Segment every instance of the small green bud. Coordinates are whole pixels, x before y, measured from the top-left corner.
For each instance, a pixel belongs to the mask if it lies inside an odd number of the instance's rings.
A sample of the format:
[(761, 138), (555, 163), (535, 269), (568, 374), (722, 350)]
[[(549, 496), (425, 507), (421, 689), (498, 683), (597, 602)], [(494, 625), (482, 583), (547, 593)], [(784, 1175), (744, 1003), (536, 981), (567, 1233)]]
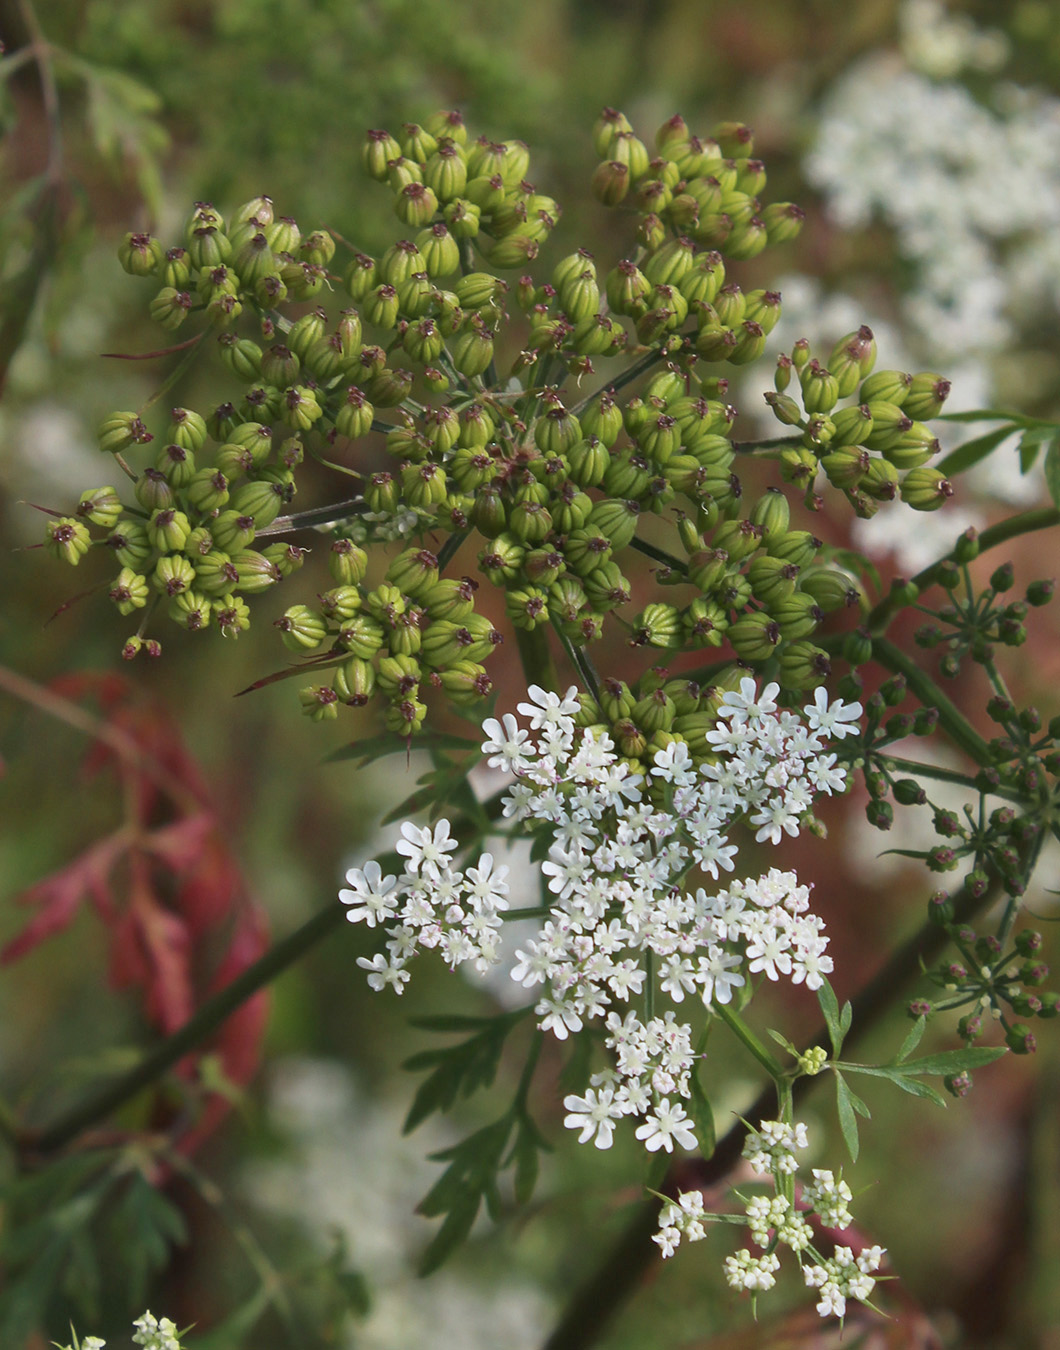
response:
[(928, 511), (937, 509), (954, 494), (953, 486), (941, 472), (926, 466), (911, 468), (900, 485), (901, 499), (908, 505), (917, 510)]
[(333, 687), (324, 685), (305, 686), (298, 692), (303, 713), (316, 722), (332, 720), (337, 718), (339, 702), (339, 696)]
[(128, 568), (123, 568), (109, 592), (109, 597), (115, 604), (120, 614), (127, 615), (137, 609), (146, 606), (149, 596), (147, 579)]
[(138, 415), (132, 412), (119, 412), (111, 415), (99, 426), (98, 436), (100, 448), (105, 453), (119, 453), (132, 445), (150, 442), (153, 438)]
[(123, 508), (122, 503), (115, 489), (111, 485), (87, 490), (81, 493), (76, 511), (77, 518), (111, 531), (120, 519)]
[(274, 621), (274, 626), (280, 630), (283, 642), (287, 649), (297, 654), (315, 650), (321, 646), (328, 634), (328, 626), (324, 614), (303, 604), (297, 604), (288, 608), (280, 618)]

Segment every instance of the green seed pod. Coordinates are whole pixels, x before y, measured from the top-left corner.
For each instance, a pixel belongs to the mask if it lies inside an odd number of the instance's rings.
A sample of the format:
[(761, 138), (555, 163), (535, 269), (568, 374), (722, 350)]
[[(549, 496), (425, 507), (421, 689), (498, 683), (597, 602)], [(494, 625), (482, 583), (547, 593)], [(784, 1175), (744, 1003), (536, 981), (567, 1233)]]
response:
[(858, 489), (877, 501), (891, 501), (898, 495), (899, 481), (898, 469), (889, 459), (873, 457), (870, 461), (865, 475)]
[(761, 528), (763, 542), (768, 547), (770, 540), (787, 532), (790, 521), (790, 508), (786, 498), (779, 488), (768, 488), (763, 496), (756, 501), (750, 513), (750, 521)]
[[(653, 477), (652, 467), (647, 459), (637, 450), (626, 448), (612, 453), (607, 464), (601, 486), (612, 497), (641, 500), (649, 492)], [(572, 452), (572, 472), (574, 457)]]
[(460, 197), (465, 190), (468, 180), (466, 156), (461, 146), (451, 139), (445, 139), (439, 142), (438, 149), (423, 166), (424, 180), (440, 202), (446, 203)]
[(863, 324), (857, 332), (849, 334), (837, 342), (829, 356), (827, 364), (828, 370), (838, 381), (840, 398), (847, 398), (853, 394), (862, 380), (870, 375), (876, 360), (876, 343), (871, 329)]
[[(229, 500), (229, 481), (225, 474), (219, 469), (204, 468), (196, 472), (185, 490), (186, 501), (203, 515), (207, 515), (226, 505)], [(242, 514), (254, 514), (246, 511)]]
[(350, 386), (347, 391), (345, 401), (335, 415), (335, 425), (339, 434), (350, 439), (358, 439), (370, 433), (374, 416), (374, 408), (363, 390), (355, 386)]
[(341, 625), (338, 635), (339, 645), (356, 657), (363, 660), (369, 660), (382, 648), (386, 634), (382, 624), (375, 617), (361, 611)]
[(58, 560), (75, 567), (87, 553), (91, 545), (91, 534), (83, 521), (72, 517), (57, 517), (49, 520), (45, 527), (45, 546), (50, 554)]
[(172, 597), (168, 609), (168, 614), (172, 621), (191, 632), (204, 630), (209, 627), (213, 608), (210, 600), (190, 590), (186, 590)]
[(815, 359), (811, 359), (799, 372), (804, 407), (807, 413), (828, 413), (834, 408), (839, 397), (839, 381)]
[(376, 686), (376, 671), (371, 661), (356, 657), (351, 657), (335, 669), (332, 678), (333, 689), (341, 701), (351, 706), (359, 707), (364, 706), (370, 701)]
[(246, 422), (231, 429), (225, 439), (227, 444), (241, 447), (249, 452), (255, 468), (262, 468), (272, 454), (272, 428), (259, 422)]
[(441, 504), (446, 499), (446, 473), (439, 465), (428, 463), (407, 466), (401, 470), (402, 493), (409, 506), (425, 509)]
[(86, 490), (81, 493), (76, 511), (77, 518), (109, 530), (113, 530), (121, 516), (124, 507), (114, 487), (106, 486)]
[(902, 404), (903, 411), (914, 419), (924, 421), (938, 416), (951, 390), (950, 381), (934, 373), (924, 372), (913, 377), (909, 385), (907, 396)]
[(264, 529), (278, 517), (286, 501), (286, 492), (284, 486), (277, 482), (262, 479), (244, 483), (235, 490), (232, 499), (232, 507), (239, 514), (253, 518), (256, 529)]
[[(305, 558), (309, 550), (296, 545), (279, 542), (267, 546), (259, 554), (252, 550), (245, 550), (236, 556), (245, 570), (247, 560), (252, 561), (256, 567), (263, 571), (267, 566), (270, 570), (264, 583), (259, 585), (259, 589), (265, 589), (277, 580), (291, 576), (304, 565)], [(240, 589), (248, 589), (241, 578)]]
[(592, 142), (596, 154), (601, 157), (606, 156), (614, 139), (618, 134), (632, 131), (632, 127), (625, 115), (616, 109), (605, 107), (594, 124), (592, 132)]
[(766, 554), (754, 558), (749, 564), (746, 575), (756, 599), (775, 613), (775, 608), (778, 603), (794, 594), (800, 570), (797, 565)]
[(867, 403), (873, 423), (873, 430), (864, 440), (866, 448), (882, 452), (891, 445), (899, 441), (903, 434), (913, 426), (913, 419), (904, 412), (898, 405), (884, 401), (874, 400)]
[(892, 370), (876, 371), (864, 379), (858, 392), (859, 402), (864, 403), (879, 401), (889, 403), (902, 408), (911, 388), (913, 377), (908, 374)]
[(824, 612), (808, 592), (799, 590), (784, 599), (778, 601), (771, 608), (771, 613), (776, 622), (782, 639), (786, 641), (797, 641), (810, 635), (824, 616)]
[(205, 555), (194, 560), (193, 576), (185, 583), (210, 599), (231, 593), (240, 583), (240, 574), (230, 556), (223, 551), (214, 549)]
[(315, 722), (335, 720), (338, 714), (339, 696), (333, 687), (323, 685), (305, 686), (299, 690), (299, 698), (303, 713)]
[(249, 608), (241, 598), (235, 595), (226, 595), (213, 602), (213, 620), (224, 637), (237, 638), (241, 632), (247, 631), (250, 626)]
[(714, 548), (726, 551), (731, 562), (737, 563), (748, 557), (760, 547), (762, 540), (762, 529), (751, 521), (734, 519), (722, 522), (714, 532), (712, 542)]
[(151, 555), (152, 549), (144, 525), (137, 520), (127, 519), (120, 522), (107, 538), (106, 545), (113, 550), (121, 566), (129, 567), (134, 570), (139, 569)]
[(386, 580), (401, 591), (414, 599), (421, 599), (438, 583), (438, 560), (435, 554), (426, 549), (410, 548), (400, 553), (391, 563), (387, 570)]
[(766, 548), (769, 554), (785, 561), (794, 563), (801, 568), (810, 565), (823, 542), (808, 531), (786, 531), (778, 535), (770, 535), (766, 542)]
[(185, 249), (178, 246), (166, 251), (157, 269), (157, 274), (163, 288), (187, 293), (192, 280), (192, 268), (189, 256)]
[(799, 582), (800, 590), (809, 595), (818, 606), (826, 613), (845, 607), (857, 606), (864, 597), (859, 583), (847, 573), (834, 568), (814, 567), (804, 571)]
[[(727, 233), (721, 245), (727, 257), (739, 260), (745, 260), (755, 257), (765, 249), (769, 242), (768, 229), (763, 219), (755, 213), (745, 223), (737, 224)], [(730, 208), (726, 213), (729, 220), (734, 220)], [(756, 199), (750, 198), (751, 203)]]
[(691, 602), (681, 613), (683, 641), (692, 647), (698, 649), (721, 646), (730, 622), (726, 610), (718, 603), (705, 597), (699, 597)]
[(362, 159), (365, 169), (371, 177), (381, 182), (385, 182), (387, 178), (387, 166), (390, 161), (400, 156), (402, 150), (396, 139), (383, 129), (368, 130), (362, 153)]
[(524, 544), (512, 534), (505, 531), (497, 535), (491, 542), (480, 551), (478, 558), (480, 569), (494, 585), (502, 586), (514, 580), (519, 576), (526, 551)]
[(416, 228), (422, 228), (428, 225), (438, 211), (439, 203), (435, 192), (423, 182), (409, 182), (401, 189), (394, 202), (395, 213), (404, 224)]
[(123, 568), (109, 592), (109, 597), (116, 606), (120, 614), (126, 616), (135, 610), (146, 606), (149, 598), (147, 579), (128, 568)]
[(185, 290), (180, 290), (173, 287), (163, 287), (151, 301), (149, 309), (151, 319), (167, 331), (174, 331), (181, 326), (190, 313), (193, 303), (191, 294)]
[(233, 555), (249, 547), (255, 536), (254, 519), (235, 510), (227, 510), (216, 516), (211, 525), (211, 533), (217, 546), (221, 549)]
[(311, 429), (313, 425), (323, 414), (323, 410), (317, 402), (316, 391), (305, 385), (293, 385), (285, 390), (280, 409), (281, 420), (297, 432), (305, 432)]
[(610, 308), (616, 313), (638, 319), (645, 311), (653, 285), (631, 260), (623, 260), (606, 276), (605, 291)]
[(195, 582), (195, 570), (188, 558), (180, 554), (159, 557), (151, 577), (152, 584), (157, 591), (170, 598), (190, 590)]
[[(683, 644), (681, 613), (676, 606), (658, 603), (648, 605), (632, 622), (631, 645), (650, 646), (661, 649), (679, 650)], [(648, 727), (634, 709), (634, 716), (639, 724), (647, 731), (666, 729), (658, 725)]]
[(506, 592), (505, 601), (506, 614), (516, 628), (526, 631), (532, 631), (549, 621), (548, 594), (539, 587), (527, 586)]
[(940, 445), (928, 426), (922, 422), (913, 422), (911, 426), (890, 441), (883, 453), (886, 459), (899, 471), (919, 467), (939, 452)]
[(330, 624), (341, 624), (350, 619), (361, 609), (362, 602), (360, 593), (356, 585), (333, 587), (318, 596), (321, 612)]
[(640, 506), (637, 501), (630, 499), (605, 499), (596, 503), (591, 509), (587, 524), (588, 529), (603, 534), (609, 540), (613, 550), (620, 551), (628, 546), (632, 542), (640, 514)]
[(780, 454), (780, 475), (786, 483), (792, 483), (800, 489), (812, 489), (814, 479), (817, 475), (818, 460), (811, 450), (782, 450)]
[(793, 203), (772, 203), (762, 211), (762, 220), (765, 225), (770, 245), (791, 241), (800, 233), (805, 220), (805, 211)]
[(146, 525), (147, 536), (153, 547), (162, 552), (180, 552), (184, 547), (191, 529), (187, 515), (171, 506), (153, 511)]
[(132, 412), (120, 412), (111, 415), (101, 423), (98, 433), (100, 449), (106, 453), (118, 453), (132, 445), (150, 442), (153, 438), (138, 415)]
[(767, 612), (760, 611), (740, 617), (728, 630), (728, 639), (738, 656), (744, 661), (762, 661), (773, 655), (781, 636), (778, 623)]
[(583, 583), (589, 603), (598, 613), (604, 613), (618, 606), (628, 603), (631, 597), (630, 584), (621, 573), (615, 563), (609, 562), (599, 566), (583, 579)]
[(797, 641), (784, 645), (779, 654), (779, 678), (783, 688), (802, 690), (812, 689), (824, 683), (831, 669), (827, 654), (822, 650), (805, 641)]
[(911, 469), (901, 483), (900, 492), (903, 501), (915, 510), (928, 511), (937, 509), (954, 494), (953, 486), (945, 476), (937, 470), (925, 466)]
[(493, 685), (483, 666), (472, 661), (458, 661), (438, 674), (441, 686), (450, 700), (459, 707), (471, 706), (491, 693)]
[(472, 321), (466, 329), (458, 334), (450, 343), (450, 355), (455, 369), (461, 374), (470, 379), (486, 373), (493, 359), (494, 346), (491, 334), (485, 325)]
[(601, 486), (611, 461), (605, 441), (596, 434), (588, 434), (586, 438), (578, 441), (567, 451), (565, 457), (567, 461), (570, 478), (578, 487), (586, 489)]
[(552, 529), (552, 517), (546, 507), (534, 500), (525, 500), (516, 503), (508, 513), (508, 522), (510, 531), (525, 544), (539, 544), (548, 537)]
[(637, 444), (644, 456), (659, 468), (665, 467), (672, 456), (679, 451), (681, 443), (681, 431), (674, 417), (664, 413), (650, 419), (637, 433)]
[(325, 617), (320, 611), (314, 610), (303, 604), (298, 604), (288, 608), (280, 619), (274, 620), (274, 626), (280, 630), (283, 642), (287, 649), (297, 654), (315, 650), (322, 645), (328, 634), (328, 627)]
[(842, 490), (853, 491), (859, 486), (868, 473), (870, 458), (866, 451), (855, 447), (845, 447), (822, 456), (820, 463), (832, 485)]

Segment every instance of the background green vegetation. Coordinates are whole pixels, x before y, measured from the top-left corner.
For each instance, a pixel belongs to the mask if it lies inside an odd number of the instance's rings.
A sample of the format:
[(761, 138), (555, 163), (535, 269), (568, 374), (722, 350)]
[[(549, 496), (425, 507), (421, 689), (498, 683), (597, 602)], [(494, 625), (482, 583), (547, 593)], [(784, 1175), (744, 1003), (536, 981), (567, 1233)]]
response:
[[(624, 247), (620, 219), (592, 203), (590, 125), (603, 104), (621, 107), (647, 138), (659, 121), (679, 109), (694, 129), (744, 119), (754, 127), (774, 199), (805, 204), (811, 216), (782, 266), (819, 278), (823, 291), (850, 291), (899, 324), (902, 297), (916, 283), (884, 223), (841, 231), (802, 174), (822, 98), (867, 53), (897, 51), (898, 7), (891, 0), (90, 0), (82, 5), (0, 2), (0, 26), (10, 65), (0, 86), (0, 664), (41, 685), (74, 670), (114, 670), (126, 632), (96, 593), (60, 611), (75, 593), (103, 580), (105, 571), (73, 576), (31, 548), (43, 524), (28, 502), (63, 508), (103, 477), (93, 429), (107, 411), (139, 406), (166, 363), (104, 360), (165, 345), (146, 315), (144, 287), (119, 269), (114, 252), (126, 229), (150, 228), (174, 238), (191, 200), (211, 199), (223, 210), (266, 191), (307, 229), (325, 225), (370, 252), (394, 235), (388, 200), (359, 170), (362, 132), (458, 105), (474, 128), (530, 143), (540, 187), (565, 206), (552, 257), (588, 241), (609, 267)], [(290, 1297), (300, 1341), (267, 1308), (250, 1344), (449, 1344), (420, 1336), (393, 1312), (402, 1302), (435, 1307), (436, 1332), (452, 1316), (469, 1345), (497, 1344), (498, 1307), (513, 1308), (506, 1345), (533, 1346), (629, 1213), (629, 1154), (576, 1148), (563, 1135), (556, 1102), (540, 1104), (557, 1148), (532, 1212), (478, 1231), (469, 1253), (416, 1292), (409, 1271), (431, 1231), (394, 1181), (426, 1148), (417, 1135), (403, 1154), (385, 1143), (412, 1093), (396, 1065), (423, 1046), (426, 1033), (408, 1027), (409, 1011), (432, 1012), (455, 997), (448, 974), (424, 967), (404, 1005), (368, 993), (355, 961), (363, 937), (343, 930), (274, 986), (263, 1067), (236, 1110), (196, 1154), (194, 1166), (218, 1188), (174, 1175), (162, 1192), (182, 1215), (186, 1236), (142, 1289), (131, 1289), (121, 1250), (105, 1254), (93, 1292), (89, 1262), (49, 1299), (37, 1346), (64, 1334), (68, 1320), (119, 1342), (130, 1319), (147, 1303), (205, 1331), (243, 1305), (254, 1319), (266, 1259)], [(888, 1094), (872, 1100), (877, 1127), (868, 1132), (856, 1179), (878, 1183), (858, 1201), (873, 1240), (888, 1245), (903, 1276), (897, 1326), (911, 1345), (929, 1315), (947, 1344), (1043, 1347), (1060, 1324), (1048, 1274), (1060, 1259), (1056, 1051), (1046, 1036), (1036, 1064), (1005, 1065), (945, 1115)], [(399, 756), (362, 770), (321, 764), (349, 728), (316, 728), (297, 716), (290, 685), (233, 700), (235, 692), (283, 661), (274, 632), (262, 621), (236, 644), (171, 634), (163, 659), (128, 671), (144, 699), (168, 709), (222, 817), (226, 840), (278, 937), (333, 901), (340, 866), (360, 862), (372, 846), (380, 804), (401, 799), (415, 774)], [(45, 1121), (111, 1063), (115, 1046), (135, 1047), (149, 1040), (137, 995), (108, 987), (106, 936), (93, 914), (0, 973), (0, 1096)], [(84, 776), (85, 737), (22, 699), (0, 690), (0, 937), (9, 938), (25, 921), (11, 901), (114, 825), (122, 810), (114, 781)], [(830, 851), (794, 861), (807, 867), (826, 915), (845, 996), (901, 929), (912, 928), (930, 886), (906, 871), (873, 880), (873, 857), (885, 840), (855, 836), (852, 812), (834, 811)], [(749, 1330), (747, 1308), (720, 1281), (725, 1234), (682, 1254), (640, 1293), (605, 1342), (613, 1350), (650, 1345), (797, 1345), (804, 1314)], [(990, 80), (1054, 86), (1060, 69), (1060, 26), (1050, 5), (1023, 3), (1005, 7), (1007, 63)], [(1040, 416), (1059, 413), (1055, 325), (1024, 330), (1021, 352), (1034, 354), (1025, 384), (1013, 383), (1013, 351), (997, 354), (1009, 381), (1002, 402)], [(322, 1174), (343, 1195), (343, 1168), (362, 1180), (347, 1218), (349, 1254), (329, 1264), (327, 1223), (313, 1198)], [(328, 1062), (286, 1115), (267, 1110), (268, 1084), (290, 1084), (292, 1059)], [(1060, 671), (1047, 635), (1016, 678), (1033, 699)], [(711, 1078), (732, 1082), (731, 1098), (714, 1102), (719, 1122), (753, 1091), (745, 1064), (711, 1060)], [(293, 1211), (264, 1213), (253, 1202), (284, 1174), (305, 1198), (302, 1227)], [(218, 373), (205, 363), (178, 392), (188, 406), (212, 406)], [(332, 1083), (330, 1124), (314, 1135), (311, 1084)], [(366, 1322), (342, 1323), (343, 1302), (361, 1307), (363, 1270), (376, 1311)], [(899, 1014), (879, 1033), (885, 1055), (904, 1034)], [(500, 707), (511, 707), (519, 673), (502, 671)], [(752, 285), (769, 284), (774, 263), (748, 264)], [(808, 999), (788, 1012), (809, 1029), (817, 1020)], [(488, 1006), (484, 993), (462, 990), (467, 1012)], [(991, 4), (962, 11), (997, 26)], [(976, 98), (988, 95), (985, 75), (967, 81)]]

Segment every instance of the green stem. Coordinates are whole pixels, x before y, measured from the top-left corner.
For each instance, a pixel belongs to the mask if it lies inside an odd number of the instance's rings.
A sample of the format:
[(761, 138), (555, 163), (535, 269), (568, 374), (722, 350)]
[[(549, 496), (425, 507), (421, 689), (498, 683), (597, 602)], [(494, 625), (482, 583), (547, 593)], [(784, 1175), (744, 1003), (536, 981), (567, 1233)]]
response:
[(362, 497), (357, 497), (277, 518), (270, 526), (257, 530), (257, 537), (286, 534), (309, 528), (337, 524), (353, 515), (363, 513), (366, 508)]
[(903, 675), (923, 706), (935, 708), (939, 715), (939, 722), (955, 744), (977, 763), (988, 767), (994, 762), (989, 746), (955, 705), (935, 682), (903, 652), (886, 638), (877, 635), (873, 640), (873, 655), (886, 668)]
[(586, 652), (576, 647), (569, 637), (564, 633), (558, 623), (553, 619), (553, 625), (569, 659), (582, 678), (588, 690), (594, 699), (599, 703), (600, 694), (598, 676)]
[(732, 447), (737, 454), (752, 455), (760, 451), (791, 447), (797, 447), (803, 445), (803, 437), (799, 435), (788, 435), (751, 441), (733, 442)]
[[(232, 1013), (339, 926), (347, 913), (342, 905), (333, 902), (292, 933), (274, 945), (266, 954), (203, 1004), (183, 1026), (162, 1041), (131, 1069), (40, 1131), (23, 1131), (19, 1142), (28, 1152), (49, 1153), (58, 1150), (148, 1086), (219, 1028)], [(400, 863), (400, 859), (383, 859), (381, 863)]]
[(784, 1078), (784, 1070), (763, 1043), (747, 1024), (728, 1004), (713, 1004), (712, 1011), (725, 1023), (754, 1058), (760, 1063), (776, 1084), (780, 1084)]
[(547, 638), (547, 628), (540, 627), (530, 631), (519, 629), (515, 630), (517, 646), (528, 688), (535, 684), (552, 691), (558, 690), (558, 678), (551, 650)]
[[(973, 792), (979, 791), (973, 777), (961, 772), (892, 755), (884, 748), (880, 753), (883, 768), (907, 772), (917, 777), (957, 784)], [(1024, 800), (1023, 795), (1015, 790), (1000, 785), (990, 789), (991, 795), (1019, 802)]]
[(449, 535), (437, 553), (439, 574), (443, 572), (448, 564), (454, 557), (470, 532), (468, 528)]
[(644, 555), (682, 574), (687, 573), (687, 564), (671, 554), (635, 536), (631, 541), (630, 546)]

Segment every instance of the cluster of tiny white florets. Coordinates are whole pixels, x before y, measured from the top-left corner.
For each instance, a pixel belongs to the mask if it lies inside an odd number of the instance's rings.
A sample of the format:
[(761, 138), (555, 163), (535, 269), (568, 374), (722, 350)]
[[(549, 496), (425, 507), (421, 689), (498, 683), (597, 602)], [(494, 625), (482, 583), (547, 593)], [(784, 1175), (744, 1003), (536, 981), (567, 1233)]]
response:
[[(848, 1185), (828, 1170), (813, 1169), (813, 1182), (802, 1185), (800, 1211), (786, 1193), (799, 1167), (795, 1151), (807, 1147), (806, 1126), (771, 1120), (749, 1134), (742, 1153), (754, 1172), (773, 1179), (774, 1195), (756, 1195), (745, 1201), (746, 1220), (753, 1242), (766, 1252), (757, 1256), (747, 1247), (725, 1259), (726, 1281), (731, 1287), (756, 1293), (773, 1288), (780, 1265), (777, 1249), (785, 1246), (796, 1254), (807, 1286), (819, 1291), (817, 1310), (821, 1316), (845, 1316), (847, 1298), (866, 1302), (875, 1286), (873, 1275), (879, 1268), (885, 1253), (881, 1246), (865, 1247), (855, 1256), (849, 1247), (836, 1247), (833, 1256), (824, 1259), (812, 1246), (813, 1232), (806, 1215), (814, 1214), (825, 1229), (846, 1229), (854, 1222), (847, 1204), (852, 1197)], [(672, 1255), (682, 1241), (701, 1241), (706, 1235), (705, 1223), (716, 1216), (705, 1213), (701, 1192), (683, 1192), (663, 1206), (654, 1239), (664, 1258)]]
[[(518, 711), (530, 721), (526, 729), (511, 715), (484, 723), (488, 763), (515, 775), (502, 807), (507, 820), (546, 830), (552, 839), (541, 873), (552, 898), (547, 918), (536, 937), (516, 951), (512, 978), (527, 988), (541, 987), (536, 1010), (540, 1028), (563, 1040), (591, 1019), (603, 1020), (615, 1066), (595, 1075), (584, 1095), (566, 1097), (566, 1124), (603, 1149), (610, 1145), (615, 1122), (625, 1116), (642, 1117), (636, 1133), (649, 1151), (695, 1148), (695, 1135), (681, 1101), (689, 1098), (694, 1055), (690, 1027), (669, 1010), (659, 1017), (650, 1012), (656, 992), (678, 1005), (696, 995), (707, 1008), (728, 1002), (749, 977), (786, 978), (816, 990), (832, 967), (822, 921), (809, 911), (809, 891), (792, 873), (773, 868), (758, 879), (736, 880), (712, 893), (685, 885), (693, 870), (717, 880), (736, 866), (730, 831), (742, 819), (755, 829), (758, 842), (795, 836), (816, 795), (841, 789), (846, 778), (826, 740), (855, 733), (860, 704), (830, 703), (822, 689), (801, 716), (777, 708), (775, 683), (759, 691), (747, 677), (738, 690), (724, 694), (711, 741), (713, 762), (697, 766), (681, 741), (659, 752), (644, 776), (630, 768), (610, 739), (575, 727), (579, 706), (574, 687), (562, 697), (533, 686)], [(419, 948), (438, 948), (451, 967), (468, 960), (482, 971), (498, 960), (503, 911), (508, 907), (506, 873), (488, 853), (464, 872), (455, 871), (450, 856), (457, 846), (444, 819), (432, 829), (403, 824), (398, 850), (407, 860), (402, 877), (384, 876), (375, 862), (346, 874), (351, 888), (340, 893), (351, 920), (387, 927), (386, 953), (359, 960), (373, 988), (404, 988), (408, 962)], [(625, 1004), (644, 999), (643, 1018)]]
[[(144, 1350), (181, 1350), (179, 1331), (174, 1323), (166, 1317), (159, 1319), (148, 1311), (135, 1320), (132, 1342)], [(88, 1336), (76, 1343), (80, 1350), (104, 1350), (106, 1342), (101, 1338), (94, 1336)], [(69, 1346), (64, 1350), (72, 1350)]]

